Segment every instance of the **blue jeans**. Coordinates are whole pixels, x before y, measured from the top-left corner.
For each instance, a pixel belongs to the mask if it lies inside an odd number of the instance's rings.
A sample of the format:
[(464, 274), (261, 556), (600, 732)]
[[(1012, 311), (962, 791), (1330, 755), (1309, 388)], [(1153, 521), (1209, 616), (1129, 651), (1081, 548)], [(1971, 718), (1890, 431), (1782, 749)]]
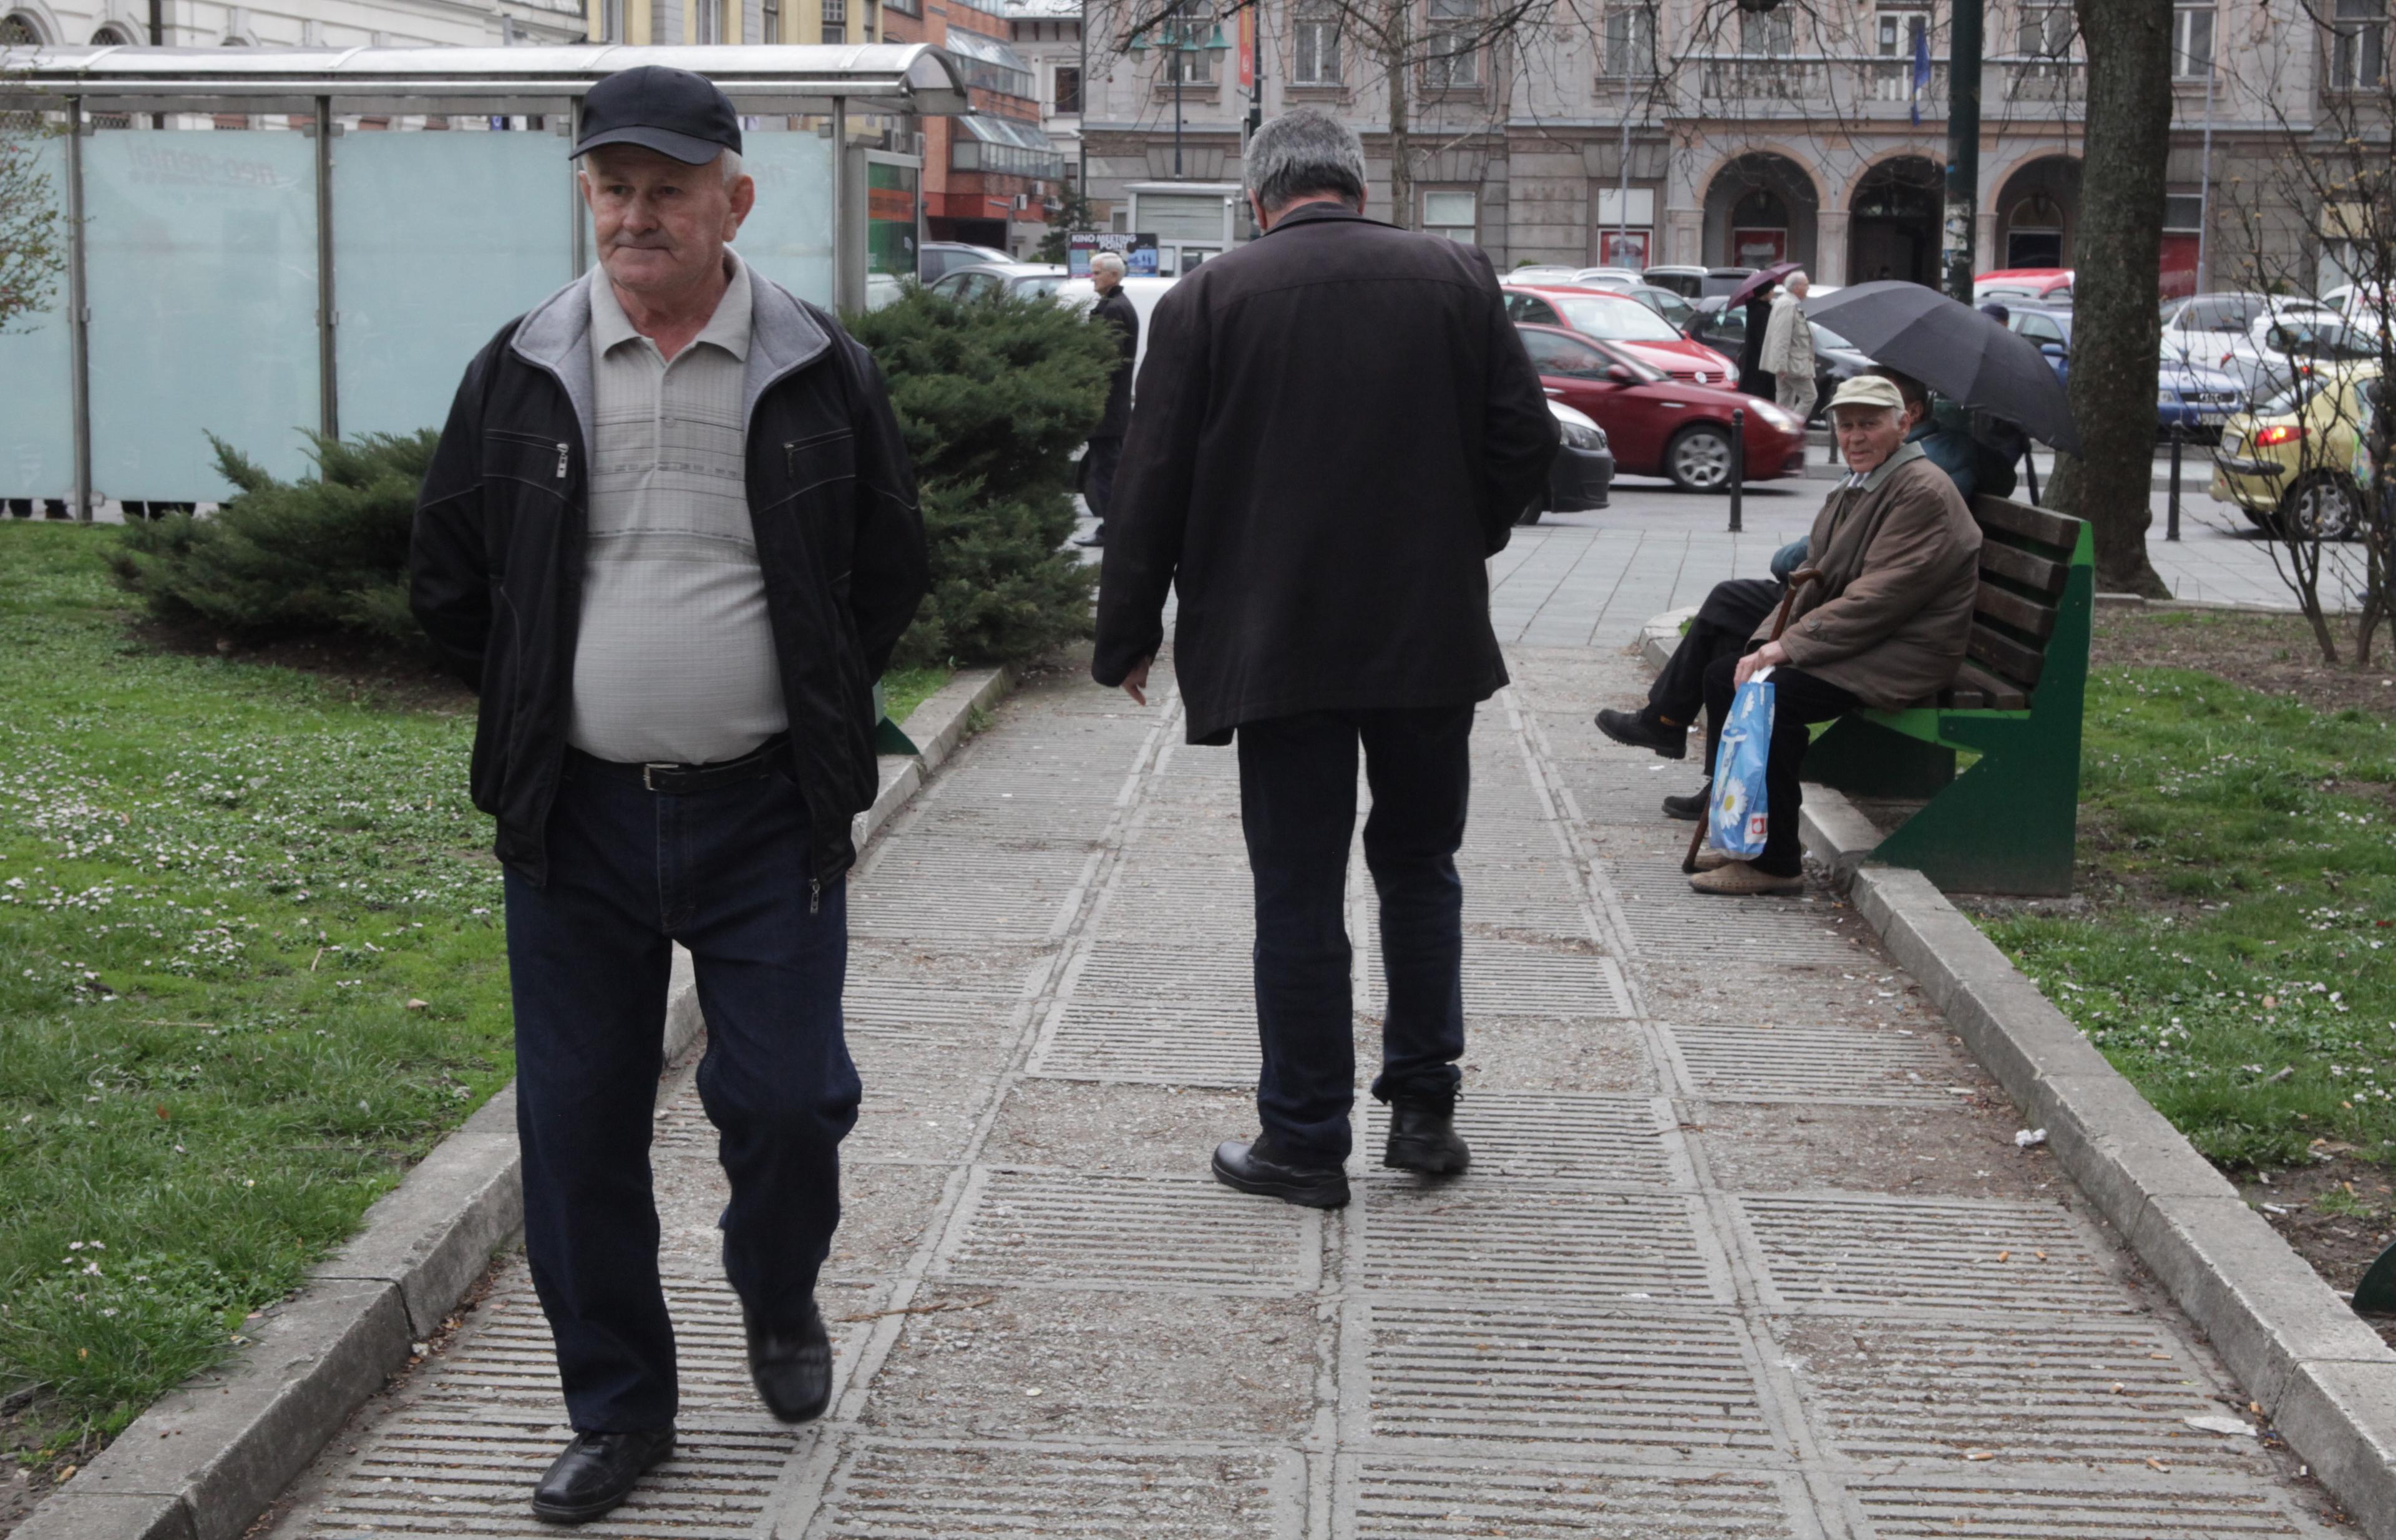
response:
[(571, 752), (549, 824), (550, 882), (538, 888), (511, 873), (505, 880), (527, 1251), (537, 1292), (551, 1326), (570, 1419), (579, 1431), (632, 1431), (672, 1423), (678, 1408), (674, 1341), (660, 1284), (649, 1151), (672, 941), (690, 949), (709, 1042), (696, 1078), (732, 1197), (721, 1218), (724, 1268), (751, 1318), (771, 1328), (797, 1327), (839, 1219), (837, 1147), (856, 1120), (861, 1086), (845, 1043), (842, 1012), (846, 941), (844, 886), (824, 883), (812, 913), (807, 816), (800, 790), (783, 771), (696, 794), (660, 795)]
[(1462, 889), (1454, 860), (1465, 830), (1470, 778), (1469, 739), (1475, 708), (1467, 706), (1315, 712), (1243, 724), (1237, 730), (1244, 828), (1255, 886), (1254, 975), (1262, 1057), (1258, 1104), (1262, 1129), (1281, 1153), (1308, 1164), (1339, 1164), (1350, 1153), (1354, 1087), (1351, 946), (1345, 924), (1344, 900), (1361, 743), (1373, 803), (1364, 835), (1365, 859), (1378, 896), (1388, 1007), (1383, 1025), (1383, 1067), (1371, 1090), (1378, 1099), (1452, 1100), (1464, 1038), (1460, 979)]

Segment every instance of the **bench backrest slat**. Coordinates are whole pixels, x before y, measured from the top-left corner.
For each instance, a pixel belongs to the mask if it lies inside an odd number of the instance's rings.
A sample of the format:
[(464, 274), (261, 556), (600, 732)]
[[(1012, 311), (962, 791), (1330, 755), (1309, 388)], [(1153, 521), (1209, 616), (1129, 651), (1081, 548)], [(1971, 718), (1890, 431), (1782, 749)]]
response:
[(1944, 697), (1944, 703), (1957, 709), (2021, 710), (2028, 706), (2028, 694), (2021, 687), (1987, 671), (1969, 660), (1960, 667), (1955, 681)]
[(1984, 540), (1978, 563), (1983, 576), (1994, 574), (2050, 598), (2061, 595), (2068, 581), (2070, 570), (2068, 560), (2056, 561), (1997, 540)]
[(1987, 625), (1976, 622), (1973, 626), (1967, 650), (1968, 657), (2007, 679), (2028, 689), (2036, 686), (2044, 664), (2043, 650), (2019, 642)]
[(1974, 498), (1972, 511), (1977, 522), (1988, 529), (1994, 529), (2059, 551), (2067, 562), (2078, 538), (2080, 520), (2013, 501), (1983, 495)]
[(2057, 615), (2052, 605), (2043, 604), (1984, 580), (1978, 586), (1976, 597), (1976, 612), (1978, 617), (2000, 622), (2043, 642), (2054, 633)]

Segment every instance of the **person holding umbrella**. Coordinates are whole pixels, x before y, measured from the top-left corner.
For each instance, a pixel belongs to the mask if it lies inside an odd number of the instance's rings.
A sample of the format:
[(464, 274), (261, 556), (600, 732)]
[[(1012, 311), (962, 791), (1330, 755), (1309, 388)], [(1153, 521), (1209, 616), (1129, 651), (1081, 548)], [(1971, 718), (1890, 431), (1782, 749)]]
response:
[(1809, 535), (1808, 566), (1818, 577), (1799, 586), (1777, 640), (1769, 617), (1757, 628), (1743, 657), (1719, 657), (1705, 669), (1703, 694), (1709, 723), (1708, 764), (1715, 763), (1736, 689), (1768, 666), (1776, 692), (1766, 772), (1767, 842), (1761, 855), (1744, 861), (1712, 850), (1701, 855), (1690, 885), (1699, 892), (1730, 896), (1799, 893), (1804, 887), (1798, 830), (1800, 768), (1810, 740), (1808, 726), (1862, 706), (1901, 710), (1950, 684), (1965, 656), (1977, 591), (1981, 533), (1953, 485), (1906, 436), (1905, 399), (1896, 382), (1866, 374), (1843, 383), (1830, 404), (1833, 429), (1849, 474), (1825, 502)]

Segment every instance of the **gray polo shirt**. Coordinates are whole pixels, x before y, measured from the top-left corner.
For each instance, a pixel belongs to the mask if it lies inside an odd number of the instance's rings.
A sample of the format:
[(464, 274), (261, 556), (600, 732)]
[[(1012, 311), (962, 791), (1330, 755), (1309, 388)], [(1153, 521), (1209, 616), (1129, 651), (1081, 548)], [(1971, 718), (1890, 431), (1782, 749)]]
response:
[(752, 323), (752, 275), (728, 250), (731, 281), (708, 326), (671, 362), (632, 325), (601, 268), (589, 276), (595, 450), (590, 493), (588, 553), (567, 737), (574, 747), (601, 759), (621, 762), (698, 763), (739, 758), (787, 726), (787, 715), (746, 491), (742, 391)]

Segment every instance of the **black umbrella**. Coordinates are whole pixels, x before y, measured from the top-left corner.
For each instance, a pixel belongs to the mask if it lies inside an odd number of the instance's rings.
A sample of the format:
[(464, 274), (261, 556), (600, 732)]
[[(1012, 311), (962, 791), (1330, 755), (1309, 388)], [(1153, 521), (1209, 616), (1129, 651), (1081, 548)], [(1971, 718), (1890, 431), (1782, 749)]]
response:
[(2018, 423), (2033, 437), (2069, 454), (2080, 454), (2080, 442), (2061, 380), (2035, 345), (1982, 313), (1926, 286), (1904, 281), (1877, 281), (1844, 288), (1804, 306), (1808, 318), (1843, 336), (1875, 361), (1910, 375), (1955, 402)]
[(1752, 297), (1784, 281), (1790, 275), (1802, 271), (1802, 264), (1794, 262), (1782, 262), (1767, 266), (1747, 276), (1724, 300), (1725, 312), (1745, 303)]

